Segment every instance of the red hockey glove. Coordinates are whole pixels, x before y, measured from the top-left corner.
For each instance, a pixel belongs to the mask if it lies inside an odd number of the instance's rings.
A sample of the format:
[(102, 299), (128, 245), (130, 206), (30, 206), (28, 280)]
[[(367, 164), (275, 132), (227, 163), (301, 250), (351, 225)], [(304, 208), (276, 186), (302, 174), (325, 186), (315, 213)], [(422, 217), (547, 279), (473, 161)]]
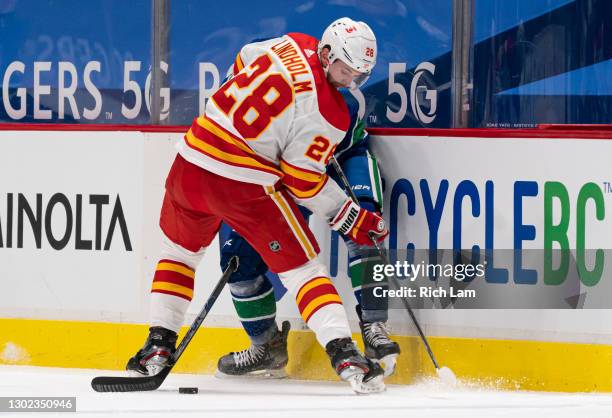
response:
[(329, 222), (332, 229), (346, 236), (357, 244), (372, 246), (372, 241), (368, 233), (372, 232), (376, 238), (377, 242), (381, 242), (389, 234), (384, 221), (381, 216), (373, 212), (367, 211), (349, 199), (344, 204), (336, 216)]

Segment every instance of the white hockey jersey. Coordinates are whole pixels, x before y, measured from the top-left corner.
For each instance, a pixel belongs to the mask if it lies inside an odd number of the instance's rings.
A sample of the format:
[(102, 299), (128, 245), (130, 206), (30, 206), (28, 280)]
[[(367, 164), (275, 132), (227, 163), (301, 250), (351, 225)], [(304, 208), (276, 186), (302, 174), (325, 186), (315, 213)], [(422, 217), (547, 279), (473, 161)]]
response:
[(285, 186), (297, 203), (324, 217), (330, 218), (336, 214), (347, 197), (340, 187), (326, 175), (326, 166), (336, 146), (343, 138), (349, 126), (350, 118), (346, 104), (340, 93), (328, 83), (317, 54), (317, 39), (303, 34), (291, 33), (281, 37), (249, 44), (242, 48), (234, 64), (234, 77), (230, 79), (208, 100), (204, 115), (197, 118), (178, 146), (179, 153), (188, 161), (216, 174), (236, 180), (266, 186), (269, 191)]

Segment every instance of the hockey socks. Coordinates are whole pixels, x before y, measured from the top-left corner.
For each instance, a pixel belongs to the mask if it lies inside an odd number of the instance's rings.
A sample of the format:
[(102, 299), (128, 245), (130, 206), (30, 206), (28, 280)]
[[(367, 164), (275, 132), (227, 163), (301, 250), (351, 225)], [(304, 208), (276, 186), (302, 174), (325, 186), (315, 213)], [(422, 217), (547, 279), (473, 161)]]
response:
[(387, 289), (388, 285), (387, 278), (380, 281), (373, 281), (373, 271), (376, 264), (382, 263), (382, 260), (373, 247), (359, 246), (349, 241), (345, 241), (349, 252), (349, 274), (352, 286), (357, 302), (361, 307), (362, 313), (359, 318), (368, 322), (386, 322), (388, 318), (388, 299), (385, 297), (376, 297), (373, 291), (377, 288)]
[(178, 332), (183, 323), (184, 317), (188, 307), (193, 297), (195, 271), (186, 264), (176, 261), (168, 259), (163, 259), (158, 262), (153, 280), (151, 292), (151, 327), (159, 326), (173, 331)]
[(330, 341), (337, 338), (351, 337), (351, 333), (347, 317), (340, 298), (333, 284), (329, 278), (325, 267), (317, 261), (311, 261), (295, 269), (278, 274), (290, 294), (294, 296), (301, 316), (311, 330), (315, 332), (318, 342), (324, 347)]
[(230, 284), (230, 289), (234, 306), (243, 327), (249, 336), (253, 344), (258, 345), (265, 344), (276, 335), (277, 331), (275, 317), (276, 319), (276, 304), (273, 287), (267, 277), (263, 275), (260, 275), (251, 280), (244, 280)]

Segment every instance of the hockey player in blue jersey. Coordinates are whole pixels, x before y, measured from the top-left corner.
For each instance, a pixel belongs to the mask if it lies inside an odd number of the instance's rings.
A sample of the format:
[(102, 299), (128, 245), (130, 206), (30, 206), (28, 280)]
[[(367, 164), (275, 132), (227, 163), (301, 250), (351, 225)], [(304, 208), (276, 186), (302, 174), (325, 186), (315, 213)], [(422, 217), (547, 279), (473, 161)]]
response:
[[(240, 259), (240, 269), (230, 277), (229, 284), (233, 302), (241, 322), (251, 341), (251, 346), (244, 350), (230, 353), (219, 359), (218, 374), (235, 376), (250, 375), (262, 375), (268, 377), (284, 377), (288, 359), (287, 348), (287, 338), (290, 323), (285, 320), (280, 331), (276, 323), (276, 303), (272, 284), (266, 275), (268, 268), (257, 252), (236, 232), (232, 231), (221, 248), (221, 268), (225, 268), (232, 256), (238, 255)], [(349, 255), (349, 274), (354, 294), (358, 303), (356, 307), (366, 354), (371, 360), (381, 363), (387, 376), (393, 373), (400, 350), (398, 344), (390, 339), (386, 322), (388, 318), (388, 299), (373, 297), (373, 286), (362, 286), (363, 281), (371, 283), (372, 266), (382, 261), (372, 257), (373, 246), (360, 246), (344, 237)], [(348, 179), (361, 207), (374, 212), (382, 212), (382, 199), (381, 180), (376, 159), (368, 150), (369, 139), (363, 120), (358, 119), (356, 107), (350, 105), (351, 127), (334, 153)], [(328, 175), (339, 182), (332, 167)], [(311, 213), (302, 208), (303, 216), (308, 217)], [(376, 287), (386, 286), (386, 282), (379, 282)]]

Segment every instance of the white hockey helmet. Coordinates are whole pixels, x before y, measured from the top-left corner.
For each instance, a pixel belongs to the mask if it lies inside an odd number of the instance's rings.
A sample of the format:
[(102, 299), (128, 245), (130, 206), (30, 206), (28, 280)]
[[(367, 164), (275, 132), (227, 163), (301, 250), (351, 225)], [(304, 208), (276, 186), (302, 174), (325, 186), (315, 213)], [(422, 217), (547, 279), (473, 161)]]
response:
[(358, 77), (353, 81), (354, 85), (350, 88), (358, 88), (365, 83), (369, 77), (376, 63), (377, 49), (376, 38), (373, 32), (367, 24), (361, 21), (357, 22), (347, 17), (343, 17), (331, 23), (325, 30), (319, 43), (318, 49), (319, 55), (325, 46), (329, 48), (329, 63), (333, 62), (338, 58), (355, 70), (364, 74)]

